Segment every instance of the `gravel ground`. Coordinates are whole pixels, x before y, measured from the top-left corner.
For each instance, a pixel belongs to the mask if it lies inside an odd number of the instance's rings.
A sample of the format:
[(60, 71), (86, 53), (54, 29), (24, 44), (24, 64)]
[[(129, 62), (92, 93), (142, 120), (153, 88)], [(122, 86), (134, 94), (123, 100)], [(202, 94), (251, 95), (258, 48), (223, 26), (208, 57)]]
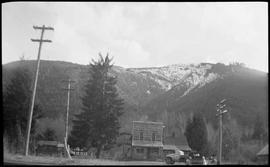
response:
[[(66, 158), (57, 157), (41, 156), (28, 156), (18, 155), (4, 154), (4, 162), (13, 162), (19, 164), (34, 164), (32, 165), (38, 164), (42, 164), (61, 165), (166, 165), (165, 162), (147, 161), (117, 161), (112, 160), (92, 159), (77, 159), (73, 158), (73, 160), (69, 160)], [(177, 162), (176, 165), (178, 164), (179, 165)]]
[(71, 163), (68, 164), (73, 165), (165, 165), (165, 163), (163, 162), (147, 161), (119, 161), (109, 160), (93, 159), (73, 159), (75, 160)]
[(57, 157), (41, 156), (43, 157), (39, 156), (32, 156), (16, 155), (8, 154), (4, 154), (4, 161), (15, 162), (22, 162), (33, 163), (33, 164), (37, 163), (41, 163), (56, 164), (60, 164), (58, 165), (64, 164), (66, 163), (68, 159), (64, 158)]
[[(66, 158), (57, 157), (43, 156), (26, 156), (20, 155), (8, 154), (4, 153), (4, 163), (17, 164), (39, 165), (66, 165), (156, 165), (166, 165), (166, 163), (164, 162), (150, 161), (117, 161), (113, 160), (97, 159), (83, 159), (75, 158), (74, 156), (73, 160), (70, 160)], [(173, 165), (186, 165), (183, 163), (179, 163), (177, 162)], [(232, 164), (234, 163), (227, 162), (223, 162), (223, 164)]]

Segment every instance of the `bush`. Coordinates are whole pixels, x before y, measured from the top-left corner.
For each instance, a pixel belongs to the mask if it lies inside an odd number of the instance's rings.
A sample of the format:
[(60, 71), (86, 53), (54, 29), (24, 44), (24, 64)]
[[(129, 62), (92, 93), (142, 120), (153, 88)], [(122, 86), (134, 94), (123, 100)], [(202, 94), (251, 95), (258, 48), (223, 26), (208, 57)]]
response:
[(232, 162), (236, 162), (237, 163), (241, 161), (245, 161), (243, 157), (242, 157), (240, 153), (239, 155), (239, 150), (237, 148), (233, 148), (228, 155), (228, 159)]
[(10, 153), (9, 146), (8, 139), (6, 135), (4, 135), (3, 138), (4, 154), (5, 155)]
[(124, 160), (124, 157), (122, 153), (118, 152), (116, 153), (115, 154), (113, 158), (113, 160), (115, 160), (119, 161)]
[(243, 157), (246, 162), (254, 162), (256, 159), (256, 154), (260, 149), (260, 148), (259, 144), (258, 144), (254, 142), (250, 142), (246, 143), (243, 143), (240, 147), (240, 153), (242, 157), (243, 155)]

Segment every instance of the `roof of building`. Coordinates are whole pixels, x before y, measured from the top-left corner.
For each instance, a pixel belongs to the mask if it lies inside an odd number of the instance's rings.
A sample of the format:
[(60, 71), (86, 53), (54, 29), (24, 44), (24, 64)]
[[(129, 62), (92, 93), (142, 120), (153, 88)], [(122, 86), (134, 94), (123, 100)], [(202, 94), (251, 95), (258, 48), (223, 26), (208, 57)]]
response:
[(149, 141), (145, 141), (133, 140), (132, 142), (132, 146), (136, 146), (147, 147), (163, 147), (163, 146), (162, 142), (156, 142), (158, 141), (153, 142)]
[(179, 145), (175, 146), (177, 145), (164, 145), (163, 148), (163, 150), (173, 150), (178, 149), (184, 151), (189, 151), (192, 149), (187, 145), (183, 145), (177, 146)]
[(51, 146), (64, 147), (64, 144), (62, 144), (56, 141), (46, 141), (40, 140), (42, 141), (38, 141), (37, 144), (41, 146), (46, 145), (47, 146)]
[(64, 147), (64, 144), (60, 143), (59, 144), (58, 142), (57, 147)]
[(163, 150), (174, 150), (178, 148), (174, 145), (164, 145), (163, 148)]
[(57, 141), (45, 141), (41, 140), (43, 141), (38, 141), (38, 143), (36, 144), (41, 145), (51, 145), (56, 146), (58, 144)]
[(171, 137), (166, 137), (164, 140), (164, 144), (167, 145), (173, 145), (177, 147), (178, 149), (182, 150), (186, 150), (188, 151), (192, 149), (189, 147), (185, 137), (173, 137), (169, 136)]
[(268, 155), (268, 143), (266, 146), (257, 153), (257, 156)]
[(133, 121), (133, 123), (141, 123), (150, 124), (154, 124), (163, 125), (165, 123), (161, 122), (157, 122), (143, 121)]

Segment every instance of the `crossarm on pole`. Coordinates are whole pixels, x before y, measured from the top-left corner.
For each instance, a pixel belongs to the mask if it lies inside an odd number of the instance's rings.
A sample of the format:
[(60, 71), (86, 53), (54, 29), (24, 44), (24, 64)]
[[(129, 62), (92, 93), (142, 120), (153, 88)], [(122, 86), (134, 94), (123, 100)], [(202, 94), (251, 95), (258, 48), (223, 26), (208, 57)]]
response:
[(34, 29), (41, 29), (50, 30), (54, 30), (54, 28), (50, 27), (45, 27), (33, 26)]
[(49, 40), (44, 39), (46, 40), (35, 39), (31, 39), (33, 43), (34, 42), (51, 42), (53, 41)]

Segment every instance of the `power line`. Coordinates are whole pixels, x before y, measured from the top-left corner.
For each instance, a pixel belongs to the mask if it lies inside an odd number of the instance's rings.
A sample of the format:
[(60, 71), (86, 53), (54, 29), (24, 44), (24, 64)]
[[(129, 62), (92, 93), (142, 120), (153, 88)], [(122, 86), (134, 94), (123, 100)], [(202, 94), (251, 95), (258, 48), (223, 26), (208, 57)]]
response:
[(40, 60), (40, 56), (42, 44), (44, 42), (53, 42), (50, 40), (43, 40), (43, 37), (45, 30), (55, 30), (51, 27), (45, 27), (45, 25), (41, 26), (43, 27), (35, 26), (32, 27), (36, 30), (41, 30), (41, 35), (40, 39), (31, 39), (33, 43), (34, 42), (39, 42), (39, 46), (37, 62), (36, 69), (34, 85), (33, 90), (31, 104), (31, 106), (28, 120), (27, 129), (27, 136), (25, 150), (25, 155), (28, 156), (29, 142), (32, 119), (34, 104), (35, 99), (36, 89), (38, 78), (39, 70)]

